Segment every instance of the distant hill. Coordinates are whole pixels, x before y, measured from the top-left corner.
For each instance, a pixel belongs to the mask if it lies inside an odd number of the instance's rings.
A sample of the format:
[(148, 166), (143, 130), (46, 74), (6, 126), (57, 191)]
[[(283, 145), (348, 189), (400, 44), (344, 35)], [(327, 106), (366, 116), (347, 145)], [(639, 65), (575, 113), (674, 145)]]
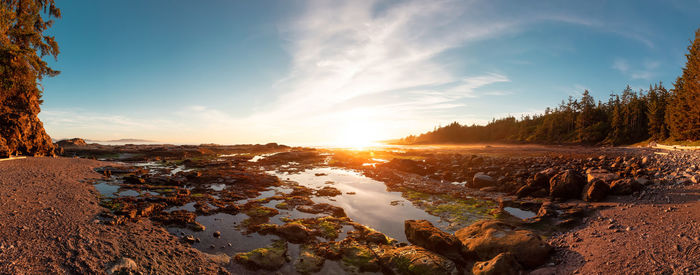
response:
[(101, 142), (120, 143), (153, 143), (158, 141), (141, 139), (125, 138), (124, 139), (108, 140), (88, 140), (86, 141), (93, 142), (97, 142), (97, 143)]

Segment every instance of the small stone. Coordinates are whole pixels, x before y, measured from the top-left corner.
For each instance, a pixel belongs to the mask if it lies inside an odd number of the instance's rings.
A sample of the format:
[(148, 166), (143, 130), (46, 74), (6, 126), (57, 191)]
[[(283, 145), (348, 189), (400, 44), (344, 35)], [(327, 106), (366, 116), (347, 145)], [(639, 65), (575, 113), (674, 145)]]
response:
[(220, 238), (221, 234), (221, 232), (219, 231), (215, 231), (213, 234), (214, 237), (219, 238)]

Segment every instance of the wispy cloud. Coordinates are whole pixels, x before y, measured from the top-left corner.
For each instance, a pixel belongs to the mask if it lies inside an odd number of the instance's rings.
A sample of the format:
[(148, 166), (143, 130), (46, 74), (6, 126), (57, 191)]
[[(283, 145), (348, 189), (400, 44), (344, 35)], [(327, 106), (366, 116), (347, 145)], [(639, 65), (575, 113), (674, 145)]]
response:
[(633, 80), (640, 79), (646, 80), (650, 80), (656, 75), (655, 71), (660, 63), (655, 61), (645, 61), (635, 66), (631, 66), (627, 60), (620, 58), (618, 58), (613, 61), (612, 68), (618, 71)]

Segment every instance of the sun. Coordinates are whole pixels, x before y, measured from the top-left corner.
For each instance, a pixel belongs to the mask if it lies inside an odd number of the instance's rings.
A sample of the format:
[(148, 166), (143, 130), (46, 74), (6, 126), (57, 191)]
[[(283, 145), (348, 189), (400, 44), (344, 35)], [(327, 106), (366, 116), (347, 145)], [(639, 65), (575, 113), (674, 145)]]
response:
[(379, 141), (385, 138), (384, 132), (379, 125), (366, 122), (367, 121), (351, 121), (340, 125), (337, 131), (337, 137), (334, 143), (336, 146), (357, 149), (361, 149), (376, 146), (380, 144)]

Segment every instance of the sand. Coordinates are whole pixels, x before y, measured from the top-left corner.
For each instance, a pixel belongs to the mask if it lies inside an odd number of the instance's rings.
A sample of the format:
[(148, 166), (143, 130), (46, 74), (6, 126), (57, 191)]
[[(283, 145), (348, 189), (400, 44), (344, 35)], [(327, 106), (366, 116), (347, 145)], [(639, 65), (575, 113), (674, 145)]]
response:
[(182, 243), (163, 228), (146, 220), (119, 226), (107, 225), (99, 222), (97, 218), (100, 212), (105, 211), (99, 204), (98, 194), (91, 182), (102, 177), (93, 168), (110, 164), (92, 160), (72, 158), (39, 158), (19, 159), (0, 162), (0, 274), (74, 273), (85, 274), (103, 274), (123, 258), (130, 258), (136, 263), (137, 271), (147, 274), (207, 274), (226, 273), (223, 269), (204, 254)]

